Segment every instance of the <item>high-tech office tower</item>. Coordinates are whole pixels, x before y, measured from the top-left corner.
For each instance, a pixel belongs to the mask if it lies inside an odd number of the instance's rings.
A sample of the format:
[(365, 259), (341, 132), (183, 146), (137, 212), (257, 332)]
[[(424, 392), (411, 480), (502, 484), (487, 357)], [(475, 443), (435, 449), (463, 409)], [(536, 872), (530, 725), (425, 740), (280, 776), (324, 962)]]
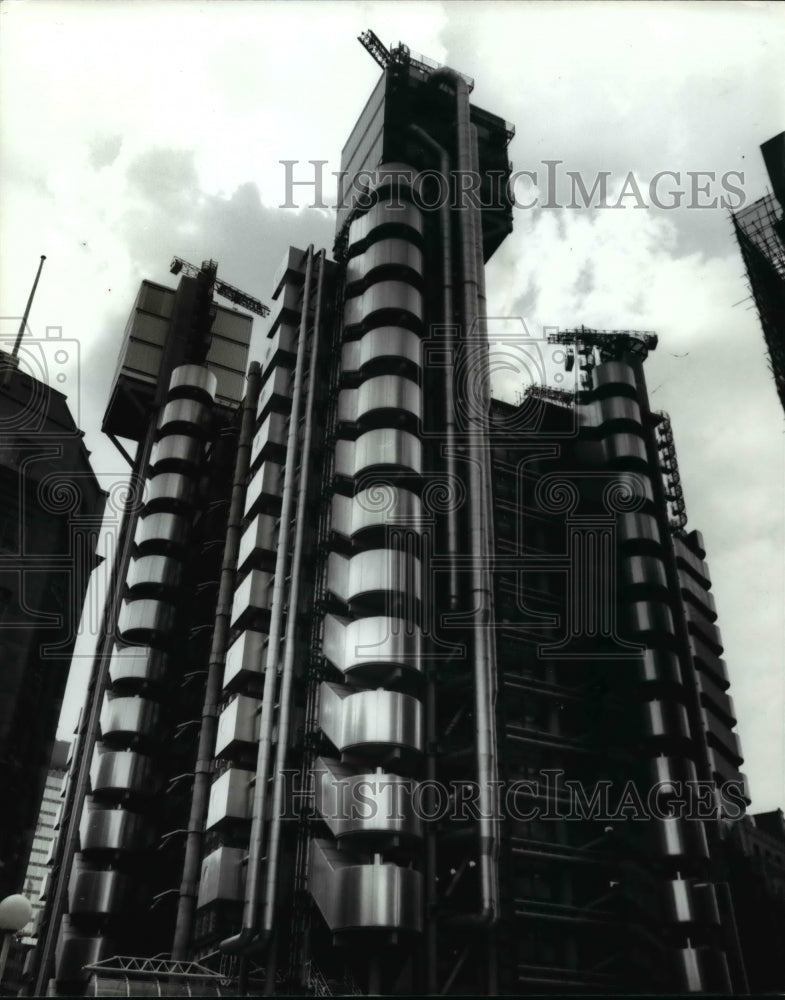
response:
[(760, 146), (773, 191), (732, 215), (734, 229), (742, 254), (765, 339), (770, 366), (780, 400), (785, 409), (785, 288), (785, 220), (782, 215), (785, 204), (785, 131)]
[[(470, 80), (398, 49), (377, 51), (385, 71), (343, 151), (344, 184), (334, 256), (291, 248), (277, 274), (268, 349), (244, 392), (231, 474), (208, 477), (230, 510), (206, 537), (222, 555), (212, 619), (194, 618), (193, 588), (207, 570), (193, 560), (180, 578), (142, 572), (148, 558), (171, 562), (179, 551), (151, 518), (179, 517), (171, 499), (188, 471), (180, 456), (195, 425), (179, 411), (202, 398), (193, 361), (174, 371), (148, 420), (151, 507), (139, 524), (117, 649), (107, 657), (109, 680), (90, 703), (97, 741), (82, 769), (85, 809), (75, 803), (68, 828), (77, 858), (60, 891), (69, 901), (53, 974), (58, 991), (108, 992), (107, 978), (130, 983), (140, 966), (121, 956), (172, 955), (145, 966), (149, 990), (184, 993), (183, 962), (220, 971), (227, 992), (245, 994), (448, 994), (742, 992), (744, 972), (716, 856), (724, 822), (743, 811), (746, 795), (722, 650), (700, 534), (688, 532), (669, 421), (649, 408), (642, 368), (652, 335), (574, 329), (555, 338), (576, 383), (570, 391), (534, 388), (515, 406), (490, 400), (489, 368), (507, 361), (508, 344), (488, 351), (483, 266), (510, 228), (506, 123), (470, 104)], [(187, 621), (170, 633), (155, 624), (171, 604)], [(533, 373), (548, 347), (522, 340), (508, 349), (529, 352)], [(183, 660), (182, 644), (191, 627), (210, 639)], [(199, 691), (198, 706), (184, 702), (185, 679)]]
[[(143, 281), (127, 327), (103, 428), (131, 463), (124, 515), (116, 540), (109, 592), (83, 712), (79, 721), (39, 935), (36, 967), (37, 993), (45, 995), (50, 978), (64, 991), (81, 988), (83, 965), (115, 954), (150, 955), (167, 948), (176, 909), (175, 873), (181, 871), (188, 811), (204, 703), (204, 672), (212, 646), (225, 541), (231, 530), (229, 499), (237, 452), (252, 317), (212, 305), (216, 264), (208, 261), (195, 276), (182, 277), (176, 291)], [(132, 458), (119, 438), (136, 444)]]
[(178, 925), (176, 957), (237, 954), (240, 992), (345, 993), (698, 992), (743, 990), (744, 977), (725, 888), (715, 867), (722, 820), (743, 810), (746, 795), (701, 537), (687, 532), (670, 423), (649, 409), (641, 364), (655, 337), (581, 330), (564, 336), (569, 365), (581, 375), (573, 393), (530, 393), (518, 407), (490, 403), (482, 266), (510, 225), (504, 182), (509, 129), (502, 120), (470, 106), (468, 82), (450, 70), (436, 69), (398, 49), (343, 151), (347, 205), (339, 213), (335, 266), (311, 251), (290, 250), (275, 284), (276, 307), (262, 383), (219, 725), (196, 912)]
[(0, 352), (0, 797), (0, 898), (22, 890), (72, 655), (90, 574), (96, 565), (96, 546), (106, 498), (92, 471), (81, 431), (77, 427), (64, 394), (46, 384), (45, 379), (62, 384), (71, 342), (61, 338), (53, 327), (46, 338), (21, 340), (13, 353)]

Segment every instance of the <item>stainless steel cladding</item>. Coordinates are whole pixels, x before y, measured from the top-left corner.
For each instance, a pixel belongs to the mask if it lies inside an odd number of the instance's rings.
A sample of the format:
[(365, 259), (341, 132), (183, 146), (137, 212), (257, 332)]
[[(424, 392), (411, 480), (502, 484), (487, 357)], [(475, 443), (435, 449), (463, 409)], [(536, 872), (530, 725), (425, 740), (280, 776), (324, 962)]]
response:
[(232, 902), (241, 901), (243, 897), (246, 853), (244, 849), (223, 846), (209, 854), (203, 859), (197, 906), (202, 907), (216, 901)]
[(132, 561), (127, 578), (127, 585), (133, 596), (143, 593), (154, 594), (165, 594), (177, 588), (181, 580), (182, 570), (182, 564), (180, 560), (169, 556), (159, 555), (140, 555)]
[(394, 199), (383, 199), (376, 204), (365, 214), (357, 218), (349, 227), (349, 245), (350, 249), (368, 238), (372, 231), (382, 226), (406, 227), (418, 236), (422, 236), (424, 229), (424, 223), (421, 211), (411, 204), (398, 202)]
[(722, 653), (723, 649), (722, 640), (719, 630), (701, 611), (694, 607), (686, 601), (684, 606), (687, 617), (688, 630), (694, 634), (705, 644), (718, 655)]
[(690, 946), (676, 950), (681, 967), (683, 992), (697, 992), (726, 993), (729, 980), (729, 970), (726, 952), (722, 949), (708, 946), (694, 947)]
[(696, 605), (698, 611), (705, 615), (710, 622), (715, 622), (717, 618), (716, 606), (712, 593), (704, 586), (695, 580), (690, 573), (683, 572), (679, 573), (679, 584), (685, 599)]
[(644, 729), (644, 735), (651, 738), (659, 738), (678, 741), (684, 743), (690, 739), (690, 733), (689, 722), (685, 708), (680, 702), (673, 700), (655, 700), (645, 702)]
[(225, 689), (231, 691), (243, 689), (251, 679), (260, 678), (263, 671), (265, 653), (267, 641), (267, 635), (259, 631), (246, 630), (240, 636), (229, 648), (227, 652), (223, 685)]
[(607, 389), (614, 392), (620, 392), (630, 395), (637, 395), (637, 384), (634, 369), (628, 364), (621, 361), (609, 361), (596, 366), (593, 371), (593, 379), (595, 391)]
[(711, 581), (708, 569), (705, 562), (685, 544), (683, 540), (676, 536), (673, 540), (678, 565), (680, 569), (685, 569), (694, 576), (699, 583), (706, 588), (711, 587)]
[(203, 398), (210, 402), (214, 401), (217, 389), (217, 375), (204, 366), (188, 364), (176, 367), (172, 373), (169, 389), (172, 396), (189, 396), (195, 398)]
[(336, 493), (332, 500), (332, 527), (335, 532), (348, 538), (360, 531), (371, 527), (382, 526), (407, 528), (418, 533), (423, 530), (422, 517), (422, 504), (420, 498), (410, 490), (385, 484), (362, 490), (350, 498)]
[(330, 614), (325, 617), (323, 650), (327, 659), (343, 673), (371, 679), (377, 676), (383, 677), (392, 668), (421, 672), (424, 666), (424, 650), (420, 627), (405, 619), (387, 616), (373, 616), (346, 622)]
[(411, 271), (418, 275), (422, 274), (423, 260), (422, 251), (411, 242), (398, 238), (386, 238), (373, 243), (364, 251), (347, 262), (346, 279), (347, 285), (363, 280), (375, 269), (384, 267), (392, 271)]
[(265, 371), (274, 370), (276, 366), (282, 366), (293, 369), (295, 363), (297, 348), (298, 331), (296, 327), (282, 322), (269, 337), (262, 363), (262, 367)]
[(264, 379), (260, 393), (257, 408), (257, 415), (260, 420), (271, 411), (287, 415), (291, 409), (292, 385), (292, 374), (288, 367), (279, 365), (264, 372)]
[(162, 472), (151, 477), (148, 482), (146, 493), (146, 511), (163, 510), (178, 511), (192, 506), (196, 490), (196, 486), (192, 477), (172, 472)]
[(420, 440), (408, 431), (396, 430), (385, 427), (368, 431), (362, 434), (354, 441), (339, 440), (336, 444), (335, 453), (335, 470), (337, 474), (349, 477), (355, 477), (368, 470), (383, 467), (396, 467), (401, 470), (421, 474), (422, 470), (422, 446)]
[(705, 730), (710, 747), (718, 751), (732, 764), (738, 766), (742, 761), (738, 737), (720, 716), (713, 711), (708, 711), (702, 707), (701, 716), (702, 723)]
[(375, 752), (380, 758), (388, 748), (404, 749), (420, 752), (424, 750), (422, 704), (417, 698), (407, 694), (380, 689), (364, 690), (345, 685), (323, 682), (321, 686), (319, 724), (324, 734), (340, 752), (358, 749), (364, 753)]
[(386, 549), (373, 549), (347, 558), (331, 552), (327, 575), (327, 587), (341, 599), (350, 602), (366, 594), (374, 592), (400, 592), (419, 600), (421, 568), (419, 559), (415, 556), (401, 551)]
[(675, 636), (675, 628), (672, 613), (666, 605), (649, 601), (635, 601), (626, 604), (624, 610), (627, 626), (633, 636), (641, 635), (650, 637), (656, 646), (657, 641), (669, 636)]
[(68, 915), (63, 917), (61, 934), (57, 943), (55, 960), (59, 976), (64, 980), (69, 981), (79, 980), (83, 975), (82, 970), (86, 966), (105, 959), (116, 953), (116, 947), (110, 938), (98, 933), (92, 934), (79, 933)]
[[(619, 471), (615, 476), (615, 483), (630, 497), (653, 503), (654, 495), (651, 480), (649, 475), (641, 475), (640, 471), (631, 472)], [(635, 461), (640, 469), (640, 464)]]
[(342, 351), (342, 368), (344, 372), (361, 371), (364, 367), (372, 363), (378, 366), (388, 360), (396, 366), (404, 359), (419, 368), (421, 363), (421, 338), (414, 332), (404, 327), (384, 326), (374, 328), (366, 332), (361, 338), (345, 342)]
[(165, 678), (167, 664), (167, 657), (163, 651), (149, 647), (116, 647), (113, 652), (109, 668), (110, 679), (113, 685), (143, 686), (158, 684)]
[(338, 417), (340, 421), (358, 422), (380, 410), (399, 410), (404, 415), (411, 415), (416, 422), (421, 418), (421, 391), (418, 385), (406, 378), (394, 375), (380, 375), (366, 380), (357, 389), (346, 389), (342, 391), (339, 398)]
[(158, 430), (168, 433), (180, 431), (184, 433), (200, 435), (204, 433), (209, 426), (211, 414), (210, 407), (202, 400), (185, 398), (171, 399), (164, 407), (158, 421)]
[(656, 519), (653, 515), (640, 512), (623, 514), (618, 517), (616, 523), (617, 537), (622, 546), (626, 543), (635, 543), (642, 548), (646, 546), (647, 548), (658, 549), (661, 545), (661, 538)]
[(627, 396), (617, 395), (611, 395), (580, 406), (577, 411), (579, 416), (581, 426), (588, 427), (599, 427), (610, 424), (636, 425), (641, 428), (637, 433), (642, 433), (642, 421), (640, 406), (637, 400)]
[(269, 612), (271, 595), (272, 573), (254, 569), (246, 577), (235, 592), (231, 616), (231, 624), (233, 628), (254, 627), (254, 623), (258, 624), (264, 619), (264, 615)]
[(680, 860), (685, 859), (706, 859), (709, 855), (703, 823), (689, 822), (677, 816), (657, 819), (653, 821), (658, 835), (660, 852), (665, 858)]
[(209, 829), (227, 820), (246, 820), (251, 818), (251, 803), (254, 775), (253, 771), (237, 768), (229, 768), (214, 781), (210, 789), (209, 807), (205, 827)]
[(664, 563), (659, 558), (643, 555), (633, 555), (621, 560), (621, 577), (625, 585), (643, 591), (660, 591), (667, 592), (668, 585)]
[(697, 883), (691, 880), (679, 879), (668, 882), (668, 898), (667, 903), (670, 921), (677, 923), (696, 923), (717, 925), (720, 921), (715, 889), (711, 883)]
[(273, 511), (279, 508), (283, 487), (283, 466), (273, 461), (262, 462), (249, 482), (246, 495), (245, 516), (252, 516), (261, 510)]
[(258, 699), (243, 695), (239, 695), (223, 708), (219, 718), (215, 752), (216, 757), (233, 758), (242, 744), (254, 745), (256, 741), (260, 703)]
[(106, 695), (99, 722), (103, 740), (115, 746), (121, 742), (130, 745), (134, 743), (144, 744), (152, 740), (156, 734), (161, 711), (159, 704), (149, 699), (137, 696), (112, 696)]
[(164, 641), (170, 632), (174, 621), (175, 609), (171, 603), (161, 600), (147, 598), (138, 600), (123, 602), (118, 618), (117, 628), (118, 634), (122, 641), (132, 644), (145, 645), (149, 644), (156, 645)]
[(201, 444), (198, 438), (180, 434), (173, 434), (163, 438), (154, 444), (151, 456), (151, 467), (156, 471), (170, 471), (192, 473), (196, 471), (201, 457)]
[[(340, 394), (336, 413), (338, 436), (333, 457), (336, 483), (343, 482), (333, 497), (331, 526), (336, 545), (328, 555), (324, 584), (333, 597), (345, 603), (350, 619), (327, 615), (324, 620), (322, 652), (352, 682), (383, 685), (372, 691), (328, 682), (320, 687), (319, 725), (325, 737), (345, 756), (341, 762), (324, 756), (316, 762), (315, 804), (334, 839), (376, 853), (392, 838), (412, 843), (423, 836), (423, 826), (412, 803), (419, 784), (404, 769), (415, 765), (423, 749), (423, 706), (416, 695), (382, 686), (412, 682), (422, 669), (423, 643), (418, 624), (422, 566), (416, 553), (393, 548), (383, 529), (395, 526), (412, 535), (422, 535), (424, 524), (418, 491), (423, 459), (420, 432), (423, 394), (418, 383), (424, 307), (420, 285), (423, 265), (419, 239), (424, 227), (420, 211), (407, 204), (389, 202), (383, 198), (350, 225), (343, 324), (342, 368), (356, 374)], [(383, 853), (351, 856), (336, 851), (331, 841), (312, 841), (310, 891), (332, 930), (381, 927), (421, 930), (421, 874), (413, 868), (382, 862)], [(367, 484), (360, 478), (374, 471), (398, 481)], [(341, 536), (354, 544), (351, 556), (336, 542)], [(391, 599), (397, 614), (390, 616), (373, 614), (382, 607), (389, 611)]]
[(394, 773), (385, 773), (381, 770), (365, 772), (328, 758), (321, 757), (316, 762), (314, 769), (315, 791), (315, 806), (333, 836), (340, 840), (348, 837), (358, 847), (367, 841), (371, 843), (381, 835), (421, 838), (423, 823), (416, 810), (415, 801), (417, 782)]
[(730, 685), (726, 665), (714, 648), (710, 648), (697, 633), (691, 632), (688, 636), (688, 642), (691, 653), (697, 665), (698, 669), (711, 675), (726, 689)]
[(412, 167), (404, 163), (392, 161), (383, 163), (379, 166), (378, 170), (371, 174), (368, 180), (367, 188), (368, 194), (385, 191), (388, 187), (392, 189), (395, 193), (408, 196), (417, 181), (416, 174)]
[(158, 512), (149, 514), (138, 521), (134, 538), (135, 544), (141, 555), (147, 552), (158, 553), (164, 553), (177, 550), (182, 550), (190, 532), (190, 522), (187, 517), (171, 513)]
[(399, 280), (379, 280), (358, 295), (346, 300), (344, 315), (344, 323), (347, 328), (373, 324), (370, 319), (378, 313), (397, 317), (406, 315), (411, 322), (421, 325), (424, 317), (424, 310), (422, 293), (412, 285)]
[(333, 847), (328, 841), (316, 839), (311, 844), (311, 891), (315, 901), (328, 925), (334, 931), (354, 929), (385, 928), (418, 932), (422, 930), (422, 877), (419, 871), (390, 864), (374, 864), (369, 857), (364, 864), (360, 858), (354, 859)]
[(635, 466), (642, 470), (648, 470), (648, 458), (645, 443), (642, 438), (634, 434), (626, 433), (611, 433), (601, 439), (606, 462), (611, 465), (625, 462), (629, 466)]
[(697, 673), (697, 678), (702, 704), (710, 704), (714, 712), (724, 718), (731, 725), (735, 724), (737, 720), (733, 698), (727, 694), (726, 687), (721, 684), (718, 679), (700, 669)]
[(283, 287), (282, 292), (275, 297), (275, 302), (273, 306), (270, 319), (271, 325), (271, 331), (275, 332), (280, 324), (297, 322), (300, 313), (301, 293), (297, 283), (287, 282)]
[(89, 805), (82, 815), (80, 825), (80, 843), (83, 854), (111, 852), (134, 852), (148, 847), (151, 841), (151, 829), (144, 815), (124, 809), (95, 808)]
[(251, 467), (253, 468), (263, 460), (283, 461), (285, 457), (287, 435), (288, 431), (288, 421), (285, 416), (279, 413), (270, 413), (263, 422), (255, 435), (251, 453)]
[(238, 558), (238, 570), (243, 571), (268, 557), (273, 559), (276, 547), (278, 534), (278, 525), (277, 520), (272, 514), (258, 514), (246, 527), (240, 542)]
[(97, 795), (102, 794), (123, 798), (130, 794), (147, 797), (155, 793), (157, 789), (152, 779), (152, 770), (150, 758), (142, 754), (129, 751), (121, 752), (105, 751), (94, 755), (90, 774), (92, 792)]

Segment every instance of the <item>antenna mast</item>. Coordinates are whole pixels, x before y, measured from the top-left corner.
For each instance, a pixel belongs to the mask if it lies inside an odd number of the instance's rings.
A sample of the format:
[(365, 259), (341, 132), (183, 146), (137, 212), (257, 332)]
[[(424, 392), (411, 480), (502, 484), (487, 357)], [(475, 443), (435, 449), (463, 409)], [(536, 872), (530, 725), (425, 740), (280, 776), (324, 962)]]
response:
[(46, 256), (41, 254), (38, 270), (27, 302), (13, 349), (11, 357), (15, 359), (18, 355), (19, 348), (26, 328), (27, 322), (31, 307), (38, 284)]

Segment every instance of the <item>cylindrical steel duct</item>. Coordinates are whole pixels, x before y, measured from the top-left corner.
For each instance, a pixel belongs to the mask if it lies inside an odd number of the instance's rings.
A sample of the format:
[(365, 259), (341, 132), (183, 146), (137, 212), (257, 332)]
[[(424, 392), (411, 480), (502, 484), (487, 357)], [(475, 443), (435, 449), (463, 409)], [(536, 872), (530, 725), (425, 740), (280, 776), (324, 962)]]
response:
[[(458, 479), (454, 374), (457, 347), (455, 333), (453, 310), (453, 259), (450, 204), (447, 199), (442, 199), (439, 208), (439, 236), (442, 261), (442, 321), (444, 325), (445, 355), (449, 359), (444, 368), (444, 404), (443, 408), (445, 465), (448, 478), (448, 490), (457, 488)], [(446, 512), (447, 538), (447, 554), (450, 559), (449, 566), (447, 605), (452, 612), (459, 607), (460, 597), (457, 558), (459, 546), (458, 502), (449, 504)], [(449, 177), (450, 163), (448, 152), (420, 126), (412, 125), (410, 130), (433, 154), (438, 161), (440, 176), (445, 179)]]
[[(495, 665), (491, 623), (493, 600), (490, 564), (493, 555), (488, 504), (490, 476), (487, 439), (488, 371), (487, 353), (480, 352), (479, 392), (467, 405), (467, 462), (469, 534), (472, 565), (470, 602), (476, 613), (473, 636), (476, 763), (479, 792), (479, 855), (481, 902), (478, 918), (481, 923), (493, 924), (498, 916), (498, 837), (493, 790), (496, 786), (497, 762), (494, 695), (495, 685)], [(479, 283), (482, 266), (478, 261), (477, 208), (467, 203), (459, 207), (462, 313), (464, 339), (474, 332), (481, 337), (484, 331), (480, 318), (480, 299), (485, 295)], [(442, 67), (431, 75), (431, 84), (445, 82), (454, 88), (456, 100), (457, 139), (455, 167), (458, 177), (469, 175), (476, 168), (467, 84), (458, 73)]]

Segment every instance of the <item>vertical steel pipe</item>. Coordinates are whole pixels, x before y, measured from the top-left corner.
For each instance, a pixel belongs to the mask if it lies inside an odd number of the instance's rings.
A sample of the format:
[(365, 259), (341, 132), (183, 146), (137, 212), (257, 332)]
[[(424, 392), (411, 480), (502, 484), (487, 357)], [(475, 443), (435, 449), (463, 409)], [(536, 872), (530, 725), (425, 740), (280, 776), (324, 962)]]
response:
[(307, 516), (307, 505), (310, 474), (318, 358), (324, 289), (325, 251), (321, 250), (318, 256), (318, 272), (315, 310), (308, 378), (308, 393), (305, 410), (300, 470), (295, 518), (295, 532), (290, 571), (289, 608), (286, 621), (283, 661), (279, 693), (279, 722), (274, 775), (270, 831), (268, 843), (262, 928), (263, 938), (273, 931), (279, 864), (284, 788), (284, 772), (288, 748), (295, 655), (297, 639), (297, 617), (300, 594), (301, 571)]
[[(457, 460), (454, 373), (457, 347), (453, 319), (453, 259), (450, 206), (446, 199), (442, 199), (439, 208), (439, 237), (442, 260), (442, 321), (444, 325), (444, 341), (448, 362), (444, 369), (444, 417), (445, 463), (449, 481), (448, 490), (455, 487), (457, 496), (458, 471)], [(460, 598), (457, 562), (459, 530), (457, 505), (449, 505), (446, 512), (447, 532), (447, 553), (450, 558), (448, 584), (448, 608), (453, 611), (458, 609)], [(446, 181), (450, 175), (450, 161), (448, 151), (419, 126), (411, 125), (410, 130), (431, 152), (438, 162), (440, 174)]]
[[(457, 459), (454, 371), (457, 347), (455, 335), (453, 308), (453, 261), (450, 205), (443, 199), (439, 209), (439, 234), (442, 259), (442, 314), (446, 355), (449, 359), (444, 371), (444, 402), (445, 464), (449, 480), (448, 487), (456, 490), (456, 504), (449, 505), (446, 513), (447, 529), (446, 547), (449, 563), (447, 608), (454, 612), (461, 606), (458, 573), (459, 531), (457, 501), (459, 476)], [(438, 990), (437, 967), (437, 924), (435, 918), (437, 899), (436, 879), (437, 863), (436, 831), (431, 824), (426, 829), (425, 867), (426, 871), (425, 903), (426, 955), (425, 985), (427, 994), (435, 994)], [(436, 723), (436, 683), (429, 677), (425, 688), (426, 720), (426, 779), (430, 784), (436, 782), (436, 764), (433, 747), (437, 738)], [(448, 151), (419, 126), (411, 125), (410, 130), (431, 152), (439, 165), (440, 175), (447, 180), (450, 175), (450, 160)]]
[[(466, 416), (468, 426), (467, 459), (470, 551), (472, 555), (471, 606), (475, 618), (473, 659), (474, 664), (475, 739), (479, 796), (479, 859), (481, 894), (479, 922), (492, 925), (498, 917), (497, 824), (494, 818), (497, 759), (494, 704), (495, 668), (491, 622), (493, 602), (490, 562), (493, 554), (489, 531), (490, 513), (487, 509), (489, 475), (487, 442), (488, 367), (486, 353), (480, 374), (479, 397), (469, 401)], [(461, 284), (464, 340), (474, 330), (480, 336), (483, 331), (479, 307), (484, 291), (480, 284), (478, 256), (477, 208), (468, 204), (458, 206), (461, 264)], [(448, 83), (455, 91), (457, 136), (455, 166), (458, 179), (476, 168), (467, 84), (458, 73), (443, 67), (431, 75), (432, 84)]]

